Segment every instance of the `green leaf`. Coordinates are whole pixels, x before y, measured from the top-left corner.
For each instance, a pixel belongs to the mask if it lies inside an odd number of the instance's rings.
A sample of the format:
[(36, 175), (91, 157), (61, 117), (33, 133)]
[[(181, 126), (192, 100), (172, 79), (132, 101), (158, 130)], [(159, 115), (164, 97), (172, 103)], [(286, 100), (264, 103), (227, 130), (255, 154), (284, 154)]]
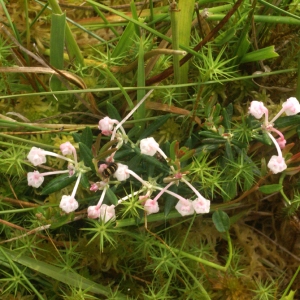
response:
[(131, 47), (133, 43), (133, 39), (132, 36), (135, 29), (135, 25), (131, 22), (128, 22), (128, 23), (117, 45), (113, 51), (111, 55), (112, 58), (119, 58), (123, 56), (127, 56), (129, 48)]
[[(49, 264), (43, 261), (40, 261), (35, 258), (32, 258), (9, 250), (1, 246), (1, 252), (5, 252), (6, 255), (12, 260), (35, 271), (36, 274), (45, 275), (49, 277), (54, 279), (55, 281), (64, 283), (67, 285), (82, 289), (85, 289), (92, 293), (104, 295), (107, 299), (111, 294), (111, 288), (103, 286), (84, 277), (74, 272), (74, 271), (70, 272), (66, 270)], [(127, 297), (118, 292), (115, 298), (116, 300), (127, 299)], [(8, 261), (5, 257), (5, 255), (1, 255), (1, 260), (6, 262)]]
[(76, 132), (77, 133), (72, 133), (72, 136), (75, 142), (78, 143), (81, 141), (81, 135)]
[(237, 185), (236, 180), (230, 180), (232, 181), (224, 182), (222, 185), (222, 195), (225, 201), (227, 201), (233, 199), (237, 194)]
[[(165, 217), (168, 216), (171, 211), (174, 207), (177, 200), (174, 196), (171, 195), (166, 193), (165, 201), (164, 210)], [(177, 185), (174, 184), (170, 186), (169, 190), (175, 193), (177, 193), (178, 188)]]
[(106, 200), (107, 198), (111, 204), (116, 205), (118, 204), (118, 199), (114, 192), (109, 188), (110, 189), (107, 189), (105, 196)]
[(169, 149), (171, 150), (169, 151), (171, 160), (174, 161), (176, 159), (176, 155), (178, 146), (178, 140), (177, 142), (176, 140), (172, 142)]
[(111, 119), (115, 119), (119, 121), (123, 120), (122, 119), (119, 113), (119, 112), (114, 105), (113, 105), (109, 102), (107, 102), (106, 105), (106, 107), (108, 115)]
[(282, 190), (283, 188), (284, 187), (280, 184), (272, 184), (270, 185), (266, 185), (259, 187), (259, 191), (265, 194), (271, 194)]
[(231, 27), (231, 28), (223, 32), (214, 39), (214, 43), (218, 44), (219, 48), (220, 47), (226, 43), (233, 39), (236, 33), (236, 29), (235, 27)]
[(292, 116), (285, 116), (280, 118), (276, 120), (274, 125), (275, 125), (276, 128), (284, 128), (289, 126), (298, 125), (300, 124), (300, 115), (296, 115)]
[(48, 195), (55, 192), (60, 190), (74, 182), (77, 178), (77, 176), (73, 175), (74, 176), (69, 176), (69, 174), (64, 174), (62, 175), (57, 177), (48, 183), (43, 189), (41, 193), (41, 195)]
[(87, 147), (91, 149), (92, 148), (93, 140), (93, 135), (90, 127), (86, 127), (83, 131), (82, 133), (80, 142), (81, 142), (87, 146)]
[(80, 183), (84, 188), (88, 189), (90, 186), (90, 184), (88, 178), (85, 173), (82, 173), (80, 181)]
[(186, 153), (178, 160), (181, 162), (183, 162), (193, 157), (195, 153), (195, 149), (193, 149), (186, 151)]
[(198, 135), (205, 137), (214, 139), (218, 139), (222, 138), (223, 140), (226, 140), (219, 135), (220, 134), (210, 131), (201, 131), (197, 133), (200, 134)]
[[(64, 66), (64, 58), (65, 36), (65, 31), (66, 15), (65, 13), (61, 14), (55, 14), (53, 13), (51, 17), (51, 21), (50, 44), (50, 63), (54, 68), (62, 70)], [(56, 76), (52, 76), (50, 82), (51, 90), (57, 91), (61, 89), (61, 84), (62, 86), (61, 80)]]
[(231, 102), (226, 108), (223, 108), (222, 113), (223, 118), (223, 122), (222, 122), (226, 130), (232, 129), (231, 128), (231, 121), (233, 113), (233, 106)]
[(164, 124), (170, 117), (171, 116), (169, 113), (168, 115), (164, 115), (159, 117), (149, 126), (144, 130), (139, 138), (140, 140), (148, 137)]
[(224, 212), (220, 210), (217, 210), (213, 213), (212, 218), (213, 222), (216, 228), (219, 232), (225, 232), (229, 230), (230, 226), (230, 219), (228, 215)]
[(269, 46), (246, 54), (243, 56), (240, 62), (241, 63), (245, 63), (263, 60), (274, 58), (279, 56), (275, 51), (274, 46)]
[(94, 169), (94, 165), (92, 161), (93, 157), (91, 148), (90, 148), (83, 143), (81, 141), (79, 144), (80, 156), (81, 158), (84, 162), (85, 166), (90, 167), (93, 171)]

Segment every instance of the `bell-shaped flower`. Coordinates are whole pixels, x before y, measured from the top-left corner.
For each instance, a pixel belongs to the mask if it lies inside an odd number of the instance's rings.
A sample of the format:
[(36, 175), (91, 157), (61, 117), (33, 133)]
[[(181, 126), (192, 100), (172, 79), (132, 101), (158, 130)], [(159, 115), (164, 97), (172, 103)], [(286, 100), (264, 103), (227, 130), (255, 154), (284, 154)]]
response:
[(28, 160), (35, 166), (37, 166), (46, 162), (46, 153), (43, 149), (35, 147), (32, 147), (27, 157)]
[(28, 172), (27, 175), (28, 185), (36, 188), (40, 187), (44, 180), (44, 176), (37, 171), (33, 171), (35, 172)]
[(153, 137), (149, 137), (151, 138), (146, 138), (141, 140), (140, 143), (140, 147), (141, 153), (146, 155), (153, 156), (154, 156), (157, 151), (159, 148), (159, 144), (155, 141)]
[(279, 156), (273, 155), (270, 160), (267, 166), (268, 166), (269, 169), (275, 174), (279, 173), (283, 171), (287, 168), (287, 166), (283, 157), (281, 156)]
[(149, 215), (155, 213), (157, 213), (159, 210), (158, 201), (156, 200), (149, 199), (145, 202), (144, 207), (144, 208), (148, 216)]
[(175, 207), (176, 210), (183, 216), (191, 215), (195, 212), (192, 201), (188, 199), (181, 199), (183, 200), (179, 200)]
[(63, 155), (71, 155), (75, 153), (76, 151), (74, 146), (68, 141), (60, 145), (60, 149)]
[(96, 205), (97, 206), (89, 206), (87, 210), (88, 218), (90, 218), (95, 219), (100, 218), (100, 206)]
[(263, 102), (260, 102), (255, 100), (251, 102), (249, 109), (249, 113), (257, 119), (260, 119), (267, 111), (268, 113), (268, 109), (264, 106)]
[(115, 219), (115, 206), (113, 205), (107, 206), (109, 205), (103, 204), (100, 208), (100, 220), (101, 218), (104, 222), (105, 223), (112, 219), (112, 220)]
[(113, 175), (113, 177), (114, 177), (119, 181), (123, 181), (127, 180), (130, 176), (130, 174), (128, 172), (128, 166), (120, 163), (117, 163), (118, 167), (116, 171)]
[(295, 115), (300, 112), (300, 104), (298, 100), (294, 97), (291, 97), (287, 99), (286, 102), (283, 103), (282, 106), (287, 116), (294, 115)]
[(64, 212), (69, 213), (74, 211), (78, 208), (79, 204), (78, 203), (74, 197), (70, 195), (63, 195), (59, 206)]
[(192, 203), (193, 207), (197, 214), (209, 213), (210, 209), (210, 200), (205, 199), (203, 196), (192, 201)]
[(98, 127), (100, 131), (101, 129), (102, 134), (107, 136), (111, 135), (113, 130), (114, 124), (118, 124), (119, 122), (117, 120), (109, 118), (110, 117), (106, 117), (102, 119), (101, 119), (98, 124), (99, 124)]

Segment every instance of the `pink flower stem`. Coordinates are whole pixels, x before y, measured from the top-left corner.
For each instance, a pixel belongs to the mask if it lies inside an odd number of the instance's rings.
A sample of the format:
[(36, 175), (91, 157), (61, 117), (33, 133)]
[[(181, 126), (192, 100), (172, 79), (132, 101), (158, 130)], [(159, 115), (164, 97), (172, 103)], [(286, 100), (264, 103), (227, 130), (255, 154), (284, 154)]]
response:
[(149, 91), (140, 101), (131, 111), (122, 121), (118, 124), (117, 125), (114, 129), (111, 138), (111, 140), (113, 140), (116, 134), (117, 129), (119, 129), (133, 114), (142, 104), (150, 95), (154, 90), (153, 89)]
[(168, 188), (173, 184), (174, 184), (174, 180), (173, 182), (171, 182), (167, 185), (157, 194), (153, 200), (153, 201), (157, 201), (161, 196), (164, 192), (165, 193)]
[(46, 155), (47, 155), (55, 157), (60, 158), (69, 162), (74, 163), (75, 163), (73, 160), (66, 157), (53, 152), (48, 151), (44, 150), (43, 149), (43, 153)]
[(284, 139), (284, 136), (281, 131), (277, 130), (277, 129), (272, 127), (270, 130), (271, 131), (277, 133), (281, 139)]
[(46, 176), (58, 174), (68, 173), (70, 171), (68, 170), (61, 170), (63, 171), (58, 171), (48, 172), (40, 173), (41, 176)]
[(277, 114), (277, 115), (269, 122), (273, 124), (280, 116), (286, 109), (286, 106), (285, 108), (283, 107)]
[(175, 193), (164, 188), (156, 187), (156, 189), (160, 190), (164, 190), (164, 192), (169, 194), (180, 200), (185, 202), (186, 200), (186, 199), (179, 195)]
[(265, 113), (264, 111), (265, 115), (265, 126), (268, 126), (269, 122), (268, 121), (268, 109), (266, 108), (264, 109)]
[(150, 188), (153, 186), (151, 185), (147, 182), (145, 181), (139, 176), (134, 172), (132, 170), (128, 169), (127, 172), (128, 173), (138, 180), (139, 181), (145, 186), (149, 189)]
[(194, 192), (197, 197), (197, 198), (204, 199), (205, 199), (195, 188), (192, 184), (190, 184), (187, 180), (182, 177), (181, 180), (182, 181)]
[(267, 132), (267, 133), (273, 142), (277, 150), (279, 158), (280, 157), (282, 157), (282, 152), (279, 145), (276, 140), (272, 135), (271, 133)]

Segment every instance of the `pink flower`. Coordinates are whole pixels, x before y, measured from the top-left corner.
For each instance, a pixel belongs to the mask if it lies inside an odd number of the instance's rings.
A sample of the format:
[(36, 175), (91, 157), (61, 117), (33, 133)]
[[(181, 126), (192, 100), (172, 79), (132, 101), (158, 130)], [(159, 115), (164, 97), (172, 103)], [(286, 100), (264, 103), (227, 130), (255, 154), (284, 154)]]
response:
[(295, 115), (300, 112), (300, 104), (298, 100), (294, 97), (291, 97), (287, 99), (287, 101), (282, 104), (282, 106), (284, 109), (287, 116), (294, 115)]
[(112, 219), (115, 219), (115, 206), (113, 205), (107, 206), (109, 205), (103, 204), (100, 208), (100, 217), (104, 222), (105, 223)]
[(79, 205), (75, 198), (69, 195), (63, 195), (59, 206), (64, 212), (69, 213), (75, 211), (78, 207)]
[(153, 137), (149, 137), (151, 138), (146, 138), (141, 140), (140, 143), (140, 147), (141, 153), (146, 155), (153, 156), (157, 151), (159, 147), (159, 144), (155, 141)]
[(27, 175), (28, 185), (36, 188), (40, 187), (44, 180), (44, 176), (37, 171), (33, 171), (35, 172), (31, 172), (27, 173)]
[(60, 149), (63, 155), (70, 155), (74, 153), (75, 152), (76, 152), (75, 148), (69, 141), (67, 142), (66, 142), (60, 145)]
[(87, 210), (88, 215), (88, 219), (89, 218), (95, 219), (100, 217), (100, 208), (97, 204), (96, 206), (89, 206)]
[(159, 210), (158, 202), (155, 200), (149, 199), (145, 202), (144, 207), (144, 208), (147, 213), (147, 215), (154, 213), (157, 213)]
[(255, 100), (251, 102), (249, 109), (249, 113), (255, 117), (256, 119), (260, 119), (266, 112), (268, 112), (267, 108), (264, 106), (263, 102), (260, 102)]
[(286, 139), (285, 141), (284, 136), (282, 136), (277, 139), (276, 140), (280, 148), (283, 149), (284, 148), (286, 144)]
[(287, 168), (287, 166), (285, 162), (283, 157), (281, 156), (279, 156), (273, 155), (270, 160), (267, 166), (274, 174), (276, 174), (283, 171)]
[(105, 117), (99, 121), (99, 125), (98, 126), (99, 130), (101, 130), (102, 134), (108, 136), (112, 134), (112, 132), (114, 124), (118, 124), (119, 122), (117, 120), (109, 118), (110, 117)]
[(130, 177), (130, 174), (128, 172), (128, 166), (120, 163), (117, 163), (118, 167), (116, 171), (113, 175), (113, 177), (114, 177), (119, 181), (124, 181)]
[(46, 162), (46, 155), (44, 150), (40, 148), (34, 147), (32, 147), (27, 157), (28, 160), (35, 166), (37, 166)]
[(182, 199), (184, 200), (179, 200), (175, 207), (178, 212), (183, 216), (185, 216), (190, 215), (194, 213), (194, 210), (193, 205), (191, 200), (187, 199)]
[(192, 203), (193, 207), (197, 214), (199, 214), (208, 213), (210, 210), (210, 200), (208, 200), (202, 197), (203, 198), (198, 198), (192, 201)]

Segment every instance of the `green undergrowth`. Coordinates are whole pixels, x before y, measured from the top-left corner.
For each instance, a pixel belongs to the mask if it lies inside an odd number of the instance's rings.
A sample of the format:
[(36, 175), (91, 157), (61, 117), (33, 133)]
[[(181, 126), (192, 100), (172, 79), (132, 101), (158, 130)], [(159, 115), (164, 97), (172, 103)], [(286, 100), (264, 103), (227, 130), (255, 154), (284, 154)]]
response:
[[(278, 113), (287, 99), (293, 96), (300, 100), (300, 85), (298, 81), (300, 5), (297, 1), (281, 1), (275, 5), (265, 1), (169, 1), (80, 1), (0, 0), (1, 19), (0, 46), (0, 257), (0, 299), (192, 299), (242, 299), (248, 300), (299, 299), (299, 208), (300, 114), (280, 116), (272, 125), (285, 136), (286, 144), (282, 151), (286, 166), (283, 172), (273, 173), (268, 166), (269, 159), (276, 154), (276, 149), (262, 121), (249, 114), (250, 103), (254, 100), (263, 102), (271, 119)], [(77, 151), (81, 177), (73, 176), (70, 161), (47, 155), (47, 162), (34, 167), (27, 156), (33, 146), (60, 155), (60, 145), (69, 141)], [(145, 182), (141, 184), (133, 175), (125, 181), (113, 178), (115, 169), (111, 166), (107, 178), (97, 170), (102, 161), (112, 154), (116, 162), (126, 165)], [(211, 202), (209, 212), (182, 216), (176, 207), (179, 197), (193, 200), (198, 193)], [(109, 220), (88, 218), (88, 207), (96, 205), (100, 198), (106, 205), (115, 207), (116, 217)], [(99, 130), (97, 122), (107, 116), (121, 123), (125, 133), (113, 139)], [(147, 215), (143, 193), (151, 191), (153, 199), (168, 183), (170, 194), (164, 193), (159, 197), (159, 212)], [(27, 175), (36, 170), (40, 172), (54, 172), (68, 169), (71, 173), (47, 176), (39, 188), (28, 186)], [(167, 158), (157, 152), (151, 157), (140, 151), (140, 141), (153, 137)], [(79, 208), (66, 214), (60, 207), (61, 198), (75, 190)], [(103, 189), (90, 191), (91, 185), (102, 180), (110, 185), (101, 199)], [(189, 183), (184, 184), (178, 174)]]

